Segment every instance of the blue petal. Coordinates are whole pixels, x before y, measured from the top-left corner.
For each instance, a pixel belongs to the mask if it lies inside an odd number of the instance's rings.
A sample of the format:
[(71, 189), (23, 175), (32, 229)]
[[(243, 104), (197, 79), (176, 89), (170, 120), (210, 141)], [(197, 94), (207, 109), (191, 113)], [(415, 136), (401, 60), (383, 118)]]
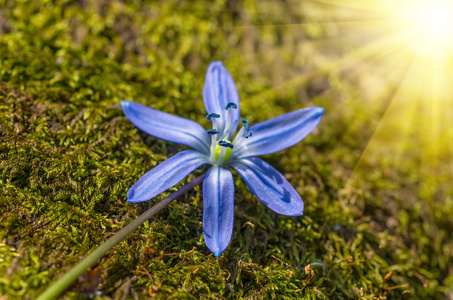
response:
[(237, 105), (237, 109), (231, 109), (232, 115), (232, 121), (238, 120), (240, 115), (239, 106), (239, 96), (233, 79), (221, 61), (211, 63), (207, 70), (203, 92), (203, 97), (205, 106), (208, 113), (209, 114), (213, 113), (220, 114), (220, 118), (216, 120), (219, 129), (222, 133), (225, 129), (225, 124), (228, 111), (225, 109), (228, 103), (231, 102)]
[(122, 101), (121, 104), (124, 113), (131, 122), (140, 129), (153, 136), (173, 142), (187, 145), (197, 150), (206, 154), (209, 154), (210, 144), (210, 139), (204, 128), (196, 122), (153, 109), (134, 102)]
[(203, 183), (203, 204), (204, 208), (203, 217), (203, 227), (205, 242), (208, 248), (213, 252), (216, 257), (219, 257), (228, 246), (230, 242), (232, 235), (234, 215), (234, 184), (231, 172), (226, 168), (214, 166), (208, 170)]
[(302, 215), (304, 206), (302, 199), (296, 191), (286, 179), (286, 178), (271, 166), (259, 158), (253, 157), (241, 159), (233, 163), (232, 165), (255, 196), (268, 207), (274, 211), (280, 214), (292, 216), (297, 216)]
[(234, 154), (236, 158), (252, 156), (265, 155), (279, 151), (289, 147), (297, 143), (307, 136), (319, 123), (325, 110), (320, 107), (312, 107), (291, 112), (280, 116), (257, 124), (251, 127), (253, 132), (253, 136), (241, 142), (235, 150)]
[(129, 202), (140, 202), (148, 200), (156, 196), (177, 184), (179, 182), (191, 172), (204, 164), (209, 163), (207, 156), (199, 152), (192, 150), (187, 150), (179, 153), (163, 162), (142, 176), (129, 190), (127, 196)]

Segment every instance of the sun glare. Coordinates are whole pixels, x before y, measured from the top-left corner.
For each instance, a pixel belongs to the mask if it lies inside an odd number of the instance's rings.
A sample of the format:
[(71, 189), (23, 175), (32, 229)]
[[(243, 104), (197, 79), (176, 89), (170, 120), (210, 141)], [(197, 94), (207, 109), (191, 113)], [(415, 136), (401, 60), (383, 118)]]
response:
[(430, 7), (428, 6), (426, 10), (420, 9), (416, 11), (416, 16), (421, 20), (420, 25), (420, 30), (426, 32), (427, 34), (431, 34), (435, 36), (444, 36), (447, 31), (451, 28), (452, 24), (450, 12), (449, 12), (447, 6), (444, 10), (443, 7), (439, 6)]
[(417, 50), (428, 48), (445, 48), (451, 51), (453, 44), (453, 1), (447, 1), (425, 0), (416, 1), (403, 1), (396, 10), (392, 6), (392, 13), (395, 19), (404, 30), (412, 37), (413, 45)]

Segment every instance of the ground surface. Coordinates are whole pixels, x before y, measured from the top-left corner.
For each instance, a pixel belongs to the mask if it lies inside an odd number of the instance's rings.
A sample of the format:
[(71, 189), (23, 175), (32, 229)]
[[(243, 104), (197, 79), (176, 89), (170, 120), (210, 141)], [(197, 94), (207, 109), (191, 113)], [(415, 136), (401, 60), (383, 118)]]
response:
[[(286, 217), (275, 214), (258, 201), (235, 173), (235, 226), (231, 244), (220, 258), (215, 258), (205, 246), (200, 225), (203, 209), (201, 188), (197, 187), (144, 225), (111, 251), (65, 293), (62, 299), (147, 299), (384, 299), (451, 299), (453, 282), (452, 191), (448, 176), (442, 173), (427, 180), (420, 174), (418, 161), (409, 155), (398, 157), (383, 149), (361, 157), (386, 107), (386, 96), (379, 102), (367, 101), (377, 82), (368, 66), (361, 66), (361, 73), (346, 73), (331, 69), (319, 70), (318, 66), (337, 54), (333, 49), (322, 49), (311, 41), (324, 37), (330, 29), (322, 26), (265, 26), (269, 24), (294, 23), (323, 13), (313, 4), (298, 5), (297, 1), (269, 1), (260, 5), (252, 1), (212, 2), (171, 1), (35, 0), (0, 1), (0, 299), (33, 299), (53, 281), (60, 277), (89, 252), (167, 194), (140, 204), (126, 203), (126, 191), (147, 171), (184, 148), (146, 135), (134, 127), (123, 114), (119, 102), (124, 99), (138, 102), (163, 111), (195, 120), (208, 128), (201, 93), (206, 69), (211, 61), (222, 60), (237, 83), (243, 116), (253, 124), (305, 106), (322, 106), (327, 110), (322, 122), (312, 134), (296, 146), (263, 158), (283, 173), (305, 200), (304, 217)], [(173, 190), (206, 170), (200, 168)]]

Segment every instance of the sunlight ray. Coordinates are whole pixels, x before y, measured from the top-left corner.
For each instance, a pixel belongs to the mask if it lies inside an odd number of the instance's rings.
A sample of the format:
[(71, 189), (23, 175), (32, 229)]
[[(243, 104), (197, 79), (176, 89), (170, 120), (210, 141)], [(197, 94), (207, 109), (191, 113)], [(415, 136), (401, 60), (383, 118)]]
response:
[(378, 5), (374, 4), (377, 2), (373, 1), (374, 2), (362, 0), (363, 1), (356, 1), (336, 0), (310, 0), (310, 2), (314, 2), (315, 3), (328, 5), (337, 7), (344, 8), (351, 10), (363, 11), (375, 13), (381, 10)]
[(390, 47), (400, 44), (404, 44), (409, 38), (406, 34), (397, 33), (392, 35), (384, 37), (356, 49), (335, 60), (322, 62), (319, 63), (318, 68), (307, 73), (296, 76), (281, 83), (275, 85), (255, 96), (260, 97), (265, 93), (272, 91), (277, 91), (281, 89), (285, 89), (288, 85), (292, 86), (297, 85), (304, 85), (316, 75), (326, 72), (337, 72), (353, 65), (360, 59), (362, 60), (367, 58), (374, 54), (384, 51)]
[[(390, 103), (400, 91), (400, 82), (404, 82), (406, 77), (409, 75), (411, 68), (413, 68), (414, 61), (410, 58), (397, 60), (392, 69), (387, 74), (387, 81), (394, 83), (395, 88), (390, 88), (384, 85), (376, 92), (376, 96), (369, 100), (370, 113), (366, 115), (358, 116), (349, 124), (343, 136), (342, 140), (347, 139), (352, 132), (355, 132), (365, 124), (366, 124), (368, 119), (373, 118), (372, 113), (383, 110), (385, 112)], [(388, 51), (387, 55), (395, 52)], [(375, 63), (379, 62), (377, 58), (374, 62)], [(358, 70), (354, 70), (354, 72), (361, 72)], [(382, 59), (386, 57), (384, 56), (379, 58)]]
[(237, 29), (255, 27), (253, 28), (268, 27), (301, 27), (311, 25), (350, 25), (352, 26), (373, 25), (375, 26), (389, 23), (389, 20), (380, 20), (382, 19), (370, 20), (369, 19), (365, 20), (331, 21), (319, 21), (307, 22), (293, 23), (271, 24), (250, 24), (236, 25), (234, 26), (230, 25), (220, 26), (217, 28), (228, 29)]
[[(417, 62), (414, 60), (407, 69), (405, 75), (390, 101), (381, 118), (375, 130), (368, 141), (346, 183), (345, 186), (349, 186), (352, 182), (351, 180), (354, 176), (357, 170), (362, 167), (366, 160), (365, 159), (379, 154), (377, 150), (388, 149), (386, 144), (383, 149), (382, 146), (394, 138), (389, 139), (389, 136), (392, 137), (396, 129), (389, 128), (389, 124), (393, 123), (396, 117), (400, 122), (401, 120), (400, 126), (407, 129), (410, 128), (410, 114), (414, 112), (414, 110), (410, 109), (406, 111), (406, 116), (399, 114), (402, 103), (401, 99), (405, 99), (409, 90), (407, 87), (412, 85), (413, 83), (411, 76), (413, 75), (413, 71), (417, 66)], [(399, 147), (401, 150), (401, 144), (405, 142), (400, 142)]]

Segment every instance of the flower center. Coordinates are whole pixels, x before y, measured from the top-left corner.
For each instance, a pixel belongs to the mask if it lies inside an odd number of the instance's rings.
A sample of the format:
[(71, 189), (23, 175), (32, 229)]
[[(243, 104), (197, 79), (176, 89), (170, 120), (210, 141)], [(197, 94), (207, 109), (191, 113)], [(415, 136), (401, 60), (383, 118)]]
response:
[(247, 139), (252, 136), (252, 130), (247, 120), (239, 119), (244, 124), (232, 142), (231, 139), (239, 122), (239, 120), (233, 120), (232, 109), (237, 109), (237, 105), (235, 103), (229, 102), (224, 109), (228, 111), (226, 115), (225, 125), (222, 132), (218, 130), (217, 119), (221, 118), (220, 114), (212, 113), (209, 114), (205, 117), (213, 123), (213, 129), (207, 130), (207, 132), (211, 137), (211, 144), (210, 159), (213, 165), (223, 165), (227, 163), (234, 154), (234, 147), (240, 145), (244, 139)]
[(218, 161), (222, 152), (222, 150), (224, 150), (223, 161), (225, 163), (227, 162), (233, 152), (233, 148), (234, 148), (233, 144), (229, 141), (228, 140), (225, 140), (217, 142), (215, 153), (215, 160)]

